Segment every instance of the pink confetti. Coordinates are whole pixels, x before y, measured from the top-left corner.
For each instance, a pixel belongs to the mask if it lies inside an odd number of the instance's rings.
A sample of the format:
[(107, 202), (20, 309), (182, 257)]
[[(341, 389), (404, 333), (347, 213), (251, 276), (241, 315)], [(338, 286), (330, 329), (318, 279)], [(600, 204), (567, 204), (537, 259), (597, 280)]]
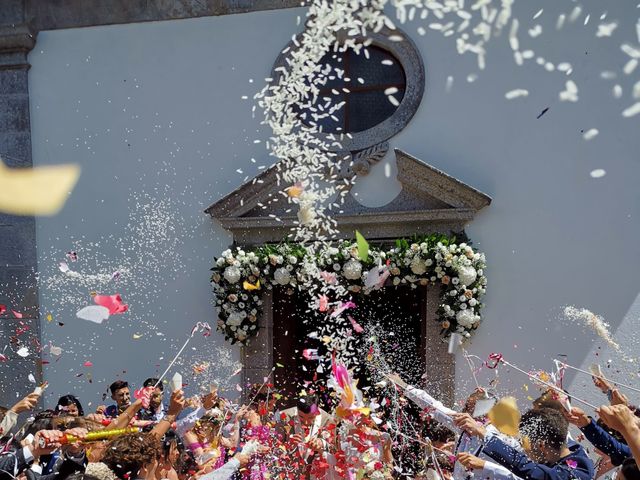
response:
[(325, 295), (320, 295), (319, 298), (318, 306), (318, 310), (321, 312), (325, 312), (328, 310), (329, 306), (329, 301), (327, 296)]
[(83, 366), (86, 367), (93, 367), (93, 366), (92, 362), (88, 361), (84, 362)]
[(318, 350), (316, 349), (304, 349), (302, 354), (304, 359), (309, 360), (317, 360), (321, 357), (318, 356)]
[(357, 333), (362, 333), (364, 332), (364, 328), (362, 326), (358, 324), (352, 316), (348, 315), (348, 319), (350, 320), (353, 330)]
[(242, 388), (239, 384), (236, 384), (236, 389), (238, 392), (242, 392), (243, 389)]
[(155, 389), (154, 386), (149, 386), (138, 390), (134, 390), (134, 398), (142, 401), (143, 408), (148, 409), (151, 397)]
[(321, 273), (320, 271), (320, 276), (327, 284), (331, 285), (335, 285), (337, 282), (337, 276), (335, 272), (322, 271)]
[(2, 304), (0, 304), (0, 315), (4, 314), (7, 310), (7, 309), (6, 305)]
[(128, 311), (128, 305), (122, 303), (122, 299), (119, 293), (114, 295), (108, 296), (98, 295), (94, 296), (94, 302), (98, 305), (102, 306), (108, 309), (110, 315), (119, 314), (123, 313)]
[(339, 316), (342, 312), (348, 309), (355, 308), (356, 304), (351, 301), (347, 301), (349, 302), (341, 302), (341, 304), (334, 311), (331, 315), (331, 318), (335, 318)]
[(20, 319), (23, 318), (23, 314), (14, 310), (12, 310), (12, 312), (15, 317), (16, 318)]

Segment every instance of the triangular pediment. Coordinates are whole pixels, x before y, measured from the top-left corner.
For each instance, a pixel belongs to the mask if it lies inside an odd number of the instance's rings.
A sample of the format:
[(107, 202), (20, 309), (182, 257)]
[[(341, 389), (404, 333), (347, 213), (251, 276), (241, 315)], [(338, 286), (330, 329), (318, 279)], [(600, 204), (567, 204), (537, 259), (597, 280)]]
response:
[[(369, 238), (382, 238), (404, 237), (435, 232), (461, 231), (478, 211), (491, 203), (490, 197), (428, 164), (400, 150), (395, 150), (398, 172), (397, 178), (403, 189), (392, 201), (382, 207), (374, 208), (363, 206), (349, 193), (339, 211), (332, 214), (343, 237), (350, 238), (356, 228)], [(290, 204), (282, 193), (284, 186), (279, 184), (277, 165), (274, 165), (207, 208), (206, 212), (234, 234), (234, 241), (243, 244), (251, 244), (280, 241), (288, 235), (297, 222), (295, 206)]]

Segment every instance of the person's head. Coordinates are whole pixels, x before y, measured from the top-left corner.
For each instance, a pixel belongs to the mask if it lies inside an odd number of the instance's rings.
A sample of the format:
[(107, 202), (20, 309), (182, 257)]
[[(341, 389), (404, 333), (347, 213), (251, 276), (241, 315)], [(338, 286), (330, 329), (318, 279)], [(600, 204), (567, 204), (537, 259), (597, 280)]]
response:
[(636, 462), (633, 458), (627, 458), (623, 462), (619, 471), (616, 477), (616, 480), (640, 480), (640, 471)]
[(66, 480), (101, 480), (101, 479), (95, 476), (83, 473), (76, 473), (66, 477)]
[(217, 436), (224, 420), (224, 414), (219, 408), (214, 408), (207, 411), (204, 416), (197, 421), (193, 431), (202, 439), (204, 439), (210, 442), (214, 440)]
[(45, 410), (38, 413), (33, 417), (29, 418), (25, 424), (20, 429), (16, 435), (17, 440), (22, 440), (31, 434), (34, 435), (41, 430), (49, 430), (53, 429), (53, 421), (56, 413), (52, 410)]
[(64, 396), (59, 399), (55, 409), (58, 415), (71, 416), (84, 416), (84, 411), (82, 406), (79, 400), (73, 395), (68, 394)]
[(473, 415), (478, 400), (483, 399), (488, 397), (488, 393), (482, 388), (476, 388), (467, 399), (463, 409), (463, 413), (468, 413), (469, 415)]
[(111, 384), (109, 388), (111, 393), (111, 397), (116, 403), (119, 407), (128, 406), (130, 403), (130, 392), (128, 383), (126, 381), (118, 380)]
[(250, 398), (254, 399), (252, 406), (255, 405), (259, 415), (264, 416), (275, 411), (277, 406), (278, 392), (274, 390), (272, 385), (262, 384), (254, 384), (250, 391)]
[(528, 454), (535, 461), (541, 463), (554, 463), (561, 455), (561, 453), (566, 446), (566, 440), (568, 432), (568, 422), (564, 415), (558, 410), (549, 408), (531, 409), (523, 415), (520, 421), (519, 431)]
[(297, 409), (299, 418), (302, 424), (306, 426), (310, 425), (314, 422), (316, 417), (320, 414), (319, 403), (319, 397), (315, 394), (311, 394), (299, 397), (297, 401)]
[(155, 386), (154, 391), (151, 396), (149, 406), (149, 410), (154, 411), (158, 410), (162, 404), (163, 396), (163, 384), (156, 378), (148, 378), (143, 382), (143, 387), (151, 387)]
[(158, 458), (160, 454), (160, 445), (157, 438), (152, 433), (133, 433), (114, 438), (108, 443), (104, 451), (101, 461), (109, 467), (120, 479), (131, 478), (135, 478), (140, 470), (146, 466), (154, 463)]
[[(549, 408), (557, 410), (562, 413), (566, 410), (559, 398), (560, 395), (555, 391), (551, 389), (550, 388), (532, 402), (532, 409), (537, 410), (544, 408)], [(570, 399), (567, 393), (567, 397)]]
[(430, 418), (423, 431), (423, 436), (430, 439), (435, 447), (440, 448), (446, 444), (455, 440), (455, 433), (444, 425)]

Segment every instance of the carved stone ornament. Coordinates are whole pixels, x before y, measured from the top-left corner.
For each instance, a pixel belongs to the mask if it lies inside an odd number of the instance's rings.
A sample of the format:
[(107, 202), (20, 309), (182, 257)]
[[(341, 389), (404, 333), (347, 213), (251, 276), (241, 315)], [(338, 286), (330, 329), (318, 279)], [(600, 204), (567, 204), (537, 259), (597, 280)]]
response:
[[(349, 193), (340, 212), (334, 214), (342, 238), (352, 238), (356, 228), (367, 238), (396, 238), (436, 232), (462, 231), (466, 223), (472, 220), (476, 213), (491, 202), (490, 197), (424, 162), (396, 148), (395, 152), (398, 169), (397, 178), (403, 188), (398, 196), (387, 205), (377, 208), (364, 207)], [(210, 206), (204, 211), (220, 222), (222, 226), (232, 232), (236, 243), (250, 245), (283, 241), (297, 222), (296, 212), (281, 193), (287, 185), (278, 184), (276, 164)], [(370, 166), (381, 153), (381, 149), (361, 155)]]

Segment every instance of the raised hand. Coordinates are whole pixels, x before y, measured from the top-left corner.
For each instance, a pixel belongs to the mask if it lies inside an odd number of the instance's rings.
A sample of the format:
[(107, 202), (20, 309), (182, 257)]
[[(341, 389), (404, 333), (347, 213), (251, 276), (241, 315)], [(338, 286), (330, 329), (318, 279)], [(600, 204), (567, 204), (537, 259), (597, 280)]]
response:
[(486, 432), (485, 428), (468, 414), (466, 413), (457, 413), (452, 416), (454, 422), (460, 429), (464, 431), (468, 434), (472, 436), (477, 436), (481, 438), (485, 436)]

